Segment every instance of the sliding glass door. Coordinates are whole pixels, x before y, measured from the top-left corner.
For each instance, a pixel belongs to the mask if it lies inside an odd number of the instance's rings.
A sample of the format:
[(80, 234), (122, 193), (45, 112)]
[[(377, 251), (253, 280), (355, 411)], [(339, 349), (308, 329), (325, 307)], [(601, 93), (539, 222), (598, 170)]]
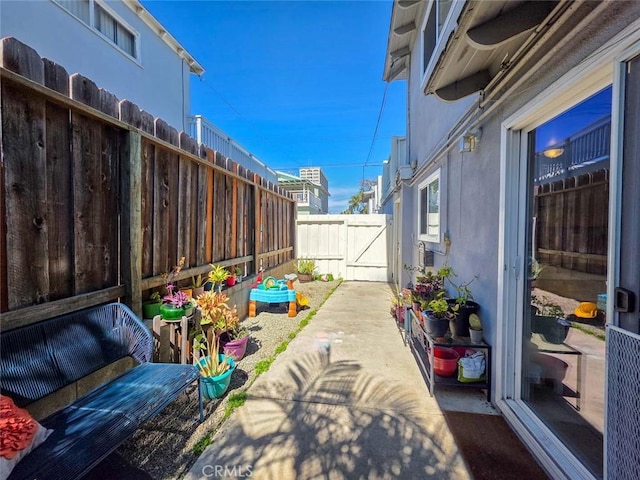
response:
[(525, 138), (527, 149), (525, 228), (526, 274), (520, 313), (522, 320), (520, 398), (530, 410), (596, 478), (603, 478), (603, 460), (606, 292), (608, 257), (611, 113), (612, 90), (610, 86), (529, 132)]

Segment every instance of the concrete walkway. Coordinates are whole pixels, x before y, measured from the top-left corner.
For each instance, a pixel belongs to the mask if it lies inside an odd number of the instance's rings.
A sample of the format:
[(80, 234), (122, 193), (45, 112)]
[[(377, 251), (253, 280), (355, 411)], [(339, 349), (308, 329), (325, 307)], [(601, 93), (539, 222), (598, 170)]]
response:
[[(224, 424), (185, 478), (191, 480), (206, 478), (309, 479), (397, 479), (466, 479), (470, 478), (435, 398), (431, 398), (416, 362), (389, 314), (391, 290), (386, 283), (346, 282), (339, 287), (302, 331), (277, 358), (268, 371), (260, 376), (248, 391), (249, 399)], [(330, 345), (330, 355), (321, 355), (325, 343)]]

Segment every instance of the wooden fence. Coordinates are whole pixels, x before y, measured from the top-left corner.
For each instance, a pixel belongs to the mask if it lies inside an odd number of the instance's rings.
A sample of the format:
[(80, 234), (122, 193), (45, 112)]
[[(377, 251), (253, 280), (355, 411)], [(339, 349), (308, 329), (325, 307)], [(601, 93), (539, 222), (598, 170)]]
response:
[(295, 227), (295, 203), (287, 192), (211, 150), (129, 102), (116, 97), (79, 74), (68, 75), (64, 68), (38, 55), (36, 51), (14, 39), (5, 37), (1, 41), (2, 149), (0, 211), (0, 313), (0, 328), (8, 329), (111, 300), (122, 299), (140, 313), (143, 292), (164, 283), (163, 273), (169, 272), (182, 255), (187, 262), (178, 280), (210, 271), (209, 263), (245, 268), (249, 274), (291, 261), (294, 257)]
[(537, 259), (542, 263), (582, 272), (605, 275), (607, 270), (609, 173), (608, 169), (602, 169), (598, 171), (535, 187), (536, 191), (535, 202), (536, 215)]

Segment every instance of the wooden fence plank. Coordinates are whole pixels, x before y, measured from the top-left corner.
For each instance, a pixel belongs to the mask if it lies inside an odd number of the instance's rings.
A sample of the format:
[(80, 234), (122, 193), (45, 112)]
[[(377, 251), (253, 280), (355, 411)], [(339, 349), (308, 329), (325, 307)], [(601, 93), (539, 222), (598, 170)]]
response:
[(143, 278), (159, 273), (154, 270), (154, 234), (155, 200), (154, 195), (155, 175), (154, 171), (155, 163), (155, 145), (144, 138), (141, 142), (141, 200), (140, 206), (141, 210), (141, 237), (142, 247), (141, 270)]
[(74, 284), (73, 271), (69, 266), (73, 265), (74, 258), (73, 251), (74, 239), (73, 198), (70, 194), (73, 190), (72, 177), (73, 163), (70, 148), (69, 123), (69, 110), (47, 102), (46, 109), (47, 114), (46, 133), (46, 179), (48, 231), (49, 277), (49, 300), (55, 300), (72, 296), (74, 292)]
[(6, 288), (7, 308), (11, 310), (45, 301), (49, 292), (48, 227), (46, 187), (45, 103), (41, 98), (28, 96), (11, 86), (3, 83), (1, 87), (2, 99), (2, 147), (4, 167), (4, 183), (3, 188), (5, 199), (6, 245), (7, 277)]
[[(197, 190), (196, 199), (197, 203), (196, 210), (196, 226), (197, 238), (195, 264), (200, 265), (207, 262), (205, 253), (207, 237), (207, 203), (208, 199), (207, 194), (208, 184), (207, 175), (210, 168), (200, 165), (195, 165), (197, 173)], [(200, 156), (205, 159), (208, 157), (208, 150), (205, 146), (201, 144), (199, 150)]]
[(54, 90), (64, 95), (69, 95), (69, 76), (67, 72), (63, 67), (48, 59), (43, 59), (44, 73), (44, 85), (49, 88)]
[[(154, 199), (153, 236), (152, 240), (153, 252), (153, 275), (169, 272), (175, 261), (174, 255), (170, 253), (170, 239), (173, 228), (170, 221), (171, 215), (171, 193), (173, 181), (170, 165), (170, 154), (166, 149), (157, 148), (155, 152), (154, 171)], [(162, 140), (169, 142), (171, 137), (170, 126), (158, 118), (155, 122), (155, 136)]]
[[(210, 264), (213, 260), (213, 228), (214, 220), (213, 215), (214, 207), (213, 209), (214, 201), (214, 169), (208, 169), (206, 173), (206, 224), (205, 247), (205, 261)], [(213, 164), (215, 159), (215, 152), (212, 150), (207, 150), (207, 160)]]
[(13, 37), (5, 37), (0, 40), (0, 64), (5, 68), (40, 84), (44, 84), (44, 65), (37, 51)]
[(121, 240), (122, 250), (128, 254), (121, 256), (122, 281), (127, 287), (127, 295), (124, 300), (138, 316), (142, 318), (142, 293), (140, 284), (142, 277), (142, 218), (141, 214), (142, 206), (142, 195), (141, 188), (142, 168), (141, 135), (136, 132), (128, 132), (128, 138), (123, 142), (122, 151), (121, 202), (120, 209), (122, 213), (121, 218), (122, 239)]

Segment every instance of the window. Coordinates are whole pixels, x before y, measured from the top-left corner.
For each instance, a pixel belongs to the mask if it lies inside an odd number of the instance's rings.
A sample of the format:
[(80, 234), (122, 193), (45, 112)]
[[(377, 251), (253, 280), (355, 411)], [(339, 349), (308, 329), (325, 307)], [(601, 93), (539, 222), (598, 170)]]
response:
[(90, 0), (57, 0), (57, 3), (72, 14), (85, 23), (89, 25), (90, 23)]
[(128, 27), (104, 6), (93, 0), (55, 0), (56, 3), (87, 25), (97, 31), (111, 43), (118, 47), (121, 51), (134, 58), (138, 58), (136, 45), (137, 41), (137, 35), (133, 30)]
[(429, 242), (440, 243), (440, 169), (427, 178), (427, 180), (419, 186), (419, 208), (420, 216), (419, 220), (420, 224), (419, 227), (420, 239)]
[(433, 0), (430, 10), (425, 20), (422, 31), (423, 67), (423, 74), (427, 71), (430, 61), (437, 44), (440, 40), (448, 16), (452, 6), (453, 0)]
[(95, 12), (94, 16), (95, 20), (95, 28), (115, 44), (121, 49), (133, 57), (135, 57), (135, 35), (128, 30), (111, 15), (104, 10), (100, 5), (95, 4)]

